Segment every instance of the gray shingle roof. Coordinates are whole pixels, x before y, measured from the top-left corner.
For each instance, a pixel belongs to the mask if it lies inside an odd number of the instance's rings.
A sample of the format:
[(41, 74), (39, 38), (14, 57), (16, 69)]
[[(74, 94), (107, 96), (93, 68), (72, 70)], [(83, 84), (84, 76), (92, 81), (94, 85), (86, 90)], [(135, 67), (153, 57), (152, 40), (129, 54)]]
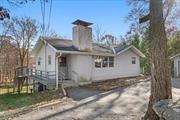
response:
[[(73, 45), (72, 40), (66, 39), (56, 38), (46, 37), (42, 37), (42, 39), (49, 43), (51, 45), (58, 50), (69, 51), (77, 51), (82, 52), (80, 51), (76, 48)], [(109, 47), (95, 43), (93, 43), (93, 48), (92, 52), (97, 53), (105, 53), (114, 54), (112, 47)], [(120, 44), (122, 45), (118, 45), (114, 47), (113, 47), (116, 53), (117, 53), (127, 48), (128, 47), (132, 45), (124, 45)]]
[[(69, 51), (79, 51), (78, 49), (73, 46), (72, 41), (73, 40), (63, 39), (57, 38), (43, 37), (42, 39), (49, 43), (51, 45), (58, 50)], [(93, 43), (93, 48), (92, 52), (96, 52), (107, 53), (111, 53), (111, 54), (113, 53), (112, 49), (99, 45), (95, 43)]]
[(129, 47), (130, 45), (131, 47), (131, 44), (127, 45), (123, 44), (121, 44), (115, 47), (114, 48), (116, 52), (117, 53)]
[(49, 38), (45, 37), (47, 38), (42, 38), (51, 45), (58, 50), (73, 51), (77, 51), (79, 50), (75, 48), (72, 44), (72, 40), (63, 39), (53, 38)]

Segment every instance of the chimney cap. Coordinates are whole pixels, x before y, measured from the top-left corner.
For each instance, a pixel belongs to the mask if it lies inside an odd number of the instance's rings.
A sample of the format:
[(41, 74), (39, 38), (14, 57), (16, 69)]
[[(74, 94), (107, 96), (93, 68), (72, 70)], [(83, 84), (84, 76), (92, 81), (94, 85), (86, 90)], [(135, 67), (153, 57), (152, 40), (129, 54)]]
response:
[(93, 23), (88, 22), (81, 20), (77, 19), (77, 20), (72, 23), (72, 24), (77, 25), (81, 25), (86, 27), (92, 25)]

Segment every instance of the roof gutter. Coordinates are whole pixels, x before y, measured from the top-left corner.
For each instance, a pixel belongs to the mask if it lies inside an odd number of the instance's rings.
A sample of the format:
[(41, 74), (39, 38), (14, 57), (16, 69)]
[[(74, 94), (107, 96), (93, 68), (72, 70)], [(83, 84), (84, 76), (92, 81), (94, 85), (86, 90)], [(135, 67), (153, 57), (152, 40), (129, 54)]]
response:
[(87, 55), (94, 55), (107, 56), (117, 56), (114, 54), (100, 53), (86, 52), (72, 51), (68, 51), (58, 50), (58, 52), (66, 54), (74, 54)]

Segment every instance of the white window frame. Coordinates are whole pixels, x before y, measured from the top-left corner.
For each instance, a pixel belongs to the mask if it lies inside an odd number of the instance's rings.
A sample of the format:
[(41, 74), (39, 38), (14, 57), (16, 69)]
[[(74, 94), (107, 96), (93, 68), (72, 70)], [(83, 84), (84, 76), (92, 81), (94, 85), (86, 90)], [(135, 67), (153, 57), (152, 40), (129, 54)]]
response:
[[(131, 62), (134, 66), (137, 62), (137, 58), (135, 57), (131, 57)], [(135, 60), (135, 63), (133, 63), (134, 61)], [(134, 58), (135, 58), (136, 59), (134, 59)]]
[[(115, 57), (114, 56), (94, 56), (94, 67), (98, 69), (99, 68), (113, 68), (115, 63)], [(100, 67), (96, 67), (96, 61), (95, 60), (99, 57), (99, 59), (103, 58), (103, 57), (107, 57), (107, 66), (105, 67), (103, 67), (103, 59), (101, 60), (100, 65), (101, 63)], [(109, 66), (110, 60), (109, 62), (109, 57), (113, 57), (113, 66), (111, 67)]]
[(52, 56), (50, 55), (48, 55), (48, 65), (51, 65), (52, 63), (52, 59), (51, 61)]

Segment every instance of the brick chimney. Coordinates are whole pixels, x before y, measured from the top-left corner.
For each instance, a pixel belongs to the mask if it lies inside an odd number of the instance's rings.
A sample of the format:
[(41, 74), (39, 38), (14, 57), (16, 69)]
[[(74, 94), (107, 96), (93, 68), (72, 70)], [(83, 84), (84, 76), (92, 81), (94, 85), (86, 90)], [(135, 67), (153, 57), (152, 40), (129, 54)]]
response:
[(79, 50), (82, 51), (87, 52), (92, 50), (92, 29), (91, 27), (87, 27), (93, 24), (91, 23), (80, 20), (77, 20), (72, 23), (72, 24), (76, 25), (73, 28), (73, 46)]

